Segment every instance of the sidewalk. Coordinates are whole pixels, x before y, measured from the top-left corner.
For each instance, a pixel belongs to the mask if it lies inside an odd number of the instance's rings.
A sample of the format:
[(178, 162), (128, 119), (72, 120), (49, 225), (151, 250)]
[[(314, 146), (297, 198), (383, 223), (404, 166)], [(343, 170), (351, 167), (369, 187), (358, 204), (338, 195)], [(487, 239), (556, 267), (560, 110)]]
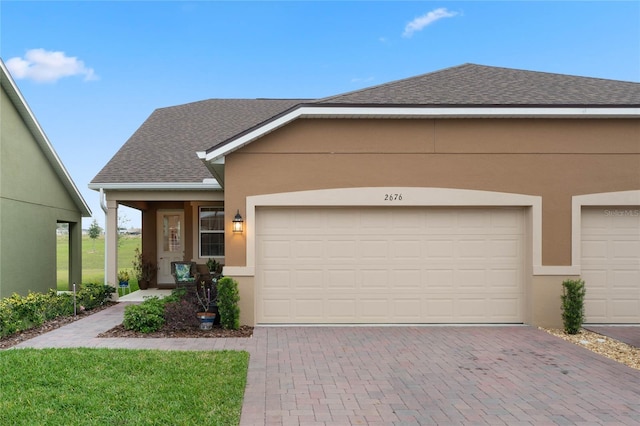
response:
[(29, 347), (34, 348), (58, 348), (81, 347), (105, 348), (144, 349), (179, 350), (218, 350), (225, 349), (253, 351), (255, 347), (256, 339), (250, 338), (226, 338), (222, 339), (208, 338), (98, 338), (97, 335), (110, 329), (122, 323), (124, 315), (124, 309), (131, 302), (121, 302), (111, 307), (86, 317), (57, 329), (23, 342), (14, 347), (19, 348)]

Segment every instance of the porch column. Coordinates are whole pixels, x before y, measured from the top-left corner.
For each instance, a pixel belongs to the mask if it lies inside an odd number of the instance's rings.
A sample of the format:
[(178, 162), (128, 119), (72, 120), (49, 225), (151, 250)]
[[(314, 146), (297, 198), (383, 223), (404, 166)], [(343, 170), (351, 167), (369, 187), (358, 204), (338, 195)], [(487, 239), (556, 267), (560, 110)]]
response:
[(105, 221), (105, 253), (106, 265), (105, 276), (107, 284), (115, 287), (116, 289), (115, 296), (114, 294), (111, 299), (118, 300), (117, 260), (118, 224), (118, 205), (117, 201), (107, 200), (107, 209)]

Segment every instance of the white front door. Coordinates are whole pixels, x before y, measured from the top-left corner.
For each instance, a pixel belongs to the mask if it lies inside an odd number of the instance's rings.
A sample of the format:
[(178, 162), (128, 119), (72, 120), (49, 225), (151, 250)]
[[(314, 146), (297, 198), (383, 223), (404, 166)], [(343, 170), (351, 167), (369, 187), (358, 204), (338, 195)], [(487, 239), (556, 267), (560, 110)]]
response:
[(160, 210), (158, 214), (157, 222), (158, 226), (157, 234), (158, 238), (158, 284), (173, 284), (174, 280), (171, 274), (171, 262), (184, 260), (184, 210)]

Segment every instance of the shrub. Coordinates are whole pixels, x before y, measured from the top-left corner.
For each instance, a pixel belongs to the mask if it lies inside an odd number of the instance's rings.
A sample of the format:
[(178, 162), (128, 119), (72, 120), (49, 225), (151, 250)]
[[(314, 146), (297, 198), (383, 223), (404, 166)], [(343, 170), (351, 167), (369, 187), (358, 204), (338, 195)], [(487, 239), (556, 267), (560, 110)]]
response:
[(586, 292), (583, 280), (580, 279), (576, 280), (566, 280), (563, 282), (562, 309), (562, 316), (564, 327), (564, 331), (568, 334), (577, 334), (582, 326), (584, 319), (584, 299)]
[(127, 306), (124, 313), (124, 319), (123, 324), (125, 329), (138, 331), (144, 333), (149, 333), (159, 330), (165, 322), (164, 313), (164, 302), (157, 297), (150, 297), (140, 304)]
[(59, 317), (70, 316), (74, 313), (73, 309), (74, 305), (73, 294), (66, 292), (58, 294), (57, 291), (52, 289), (48, 294), (48, 302), (45, 308), (44, 317), (45, 315), (45, 321), (51, 320)]
[(217, 282), (218, 306), (221, 326), (226, 329), (233, 329), (235, 330), (239, 328), (239, 320), (240, 310), (238, 305), (239, 297), (238, 282), (229, 277), (224, 277)]
[(30, 291), (25, 298), (16, 293), (15, 293), (8, 299), (12, 306), (15, 316), (22, 322), (18, 329), (23, 330), (39, 326), (44, 323), (45, 317), (44, 313), (46, 309), (48, 298), (45, 294), (39, 293), (34, 293)]
[(110, 300), (111, 294), (116, 292), (115, 287), (109, 286), (104, 284), (92, 283), (82, 284), (81, 289), (76, 293), (78, 306), (83, 306), (85, 310), (90, 310), (103, 305)]
[(9, 298), (5, 298), (0, 301), (0, 337), (4, 337), (10, 335), (19, 331), (22, 324), (20, 318), (16, 316), (11, 302)]

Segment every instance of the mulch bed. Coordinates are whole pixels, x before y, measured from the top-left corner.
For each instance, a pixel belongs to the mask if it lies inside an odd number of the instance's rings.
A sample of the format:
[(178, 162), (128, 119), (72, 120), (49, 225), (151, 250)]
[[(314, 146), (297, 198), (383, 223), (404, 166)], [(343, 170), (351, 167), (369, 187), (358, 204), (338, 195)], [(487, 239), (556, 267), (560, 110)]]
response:
[[(237, 330), (227, 330), (216, 326), (211, 330), (201, 330), (197, 328), (185, 330), (168, 330), (162, 329), (157, 332), (151, 333), (143, 333), (127, 330), (121, 324), (97, 336), (107, 338), (113, 337), (130, 338), (242, 338), (251, 337), (253, 333), (253, 327), (247, 326), (242, 326)], [(0, 350), (9, 348), (19, 344), (25, 341), (56, 329), (108, 308), (116, 304), (116, 302), (109, 302), (104, 305), (96, 308), (90, 311), (81, 313), (76, 316), (63, 317), (48, 321), (40, 326), (4, 337), (0, 338)]]
[(192, 328), (184, 330), (175, 330), (164, 328), (156, 332), (148, 333), (143, 333), (131, 330), (126, 330), (122, 324), (98, 335), (99, 338), (244, 338), (251, 337), (253, 333), (253, 327), (247, 326), (242, 326), (237, 330), (230, 330), (224, 329), (218, 326), (214, 326), (212, 330), (201, 330), (198, 328)]

